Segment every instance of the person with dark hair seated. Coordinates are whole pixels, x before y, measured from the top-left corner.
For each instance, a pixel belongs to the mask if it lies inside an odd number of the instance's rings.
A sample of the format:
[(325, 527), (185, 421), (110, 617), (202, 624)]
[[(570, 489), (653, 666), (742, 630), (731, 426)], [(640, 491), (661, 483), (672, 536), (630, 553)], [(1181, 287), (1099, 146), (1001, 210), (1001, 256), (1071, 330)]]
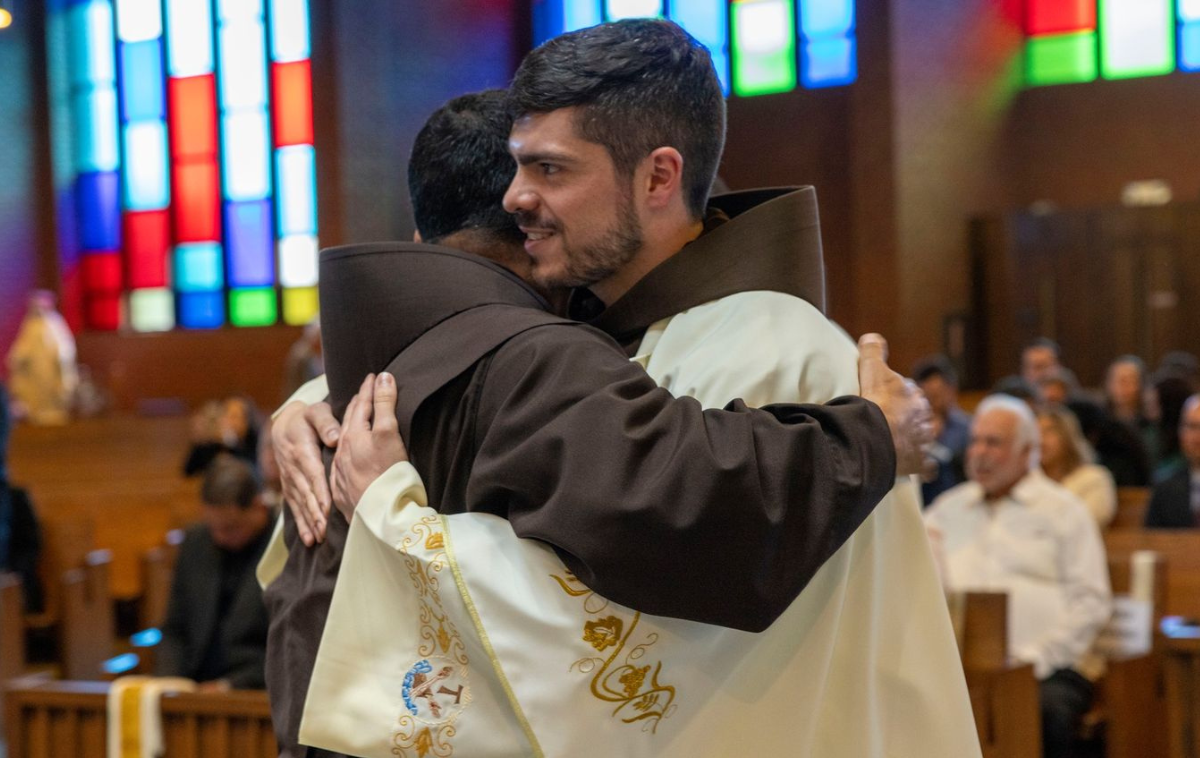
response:
[(971, 417), (958, 406), (958, 375), (947, 357), (939, 354), (923, 359), (914, 367), (912, 378), (926, 395), (933, 413), (936, 439), (930, 453), (937, 466), (933, 475), (925, 480), (922, 485), (923, 502), (927, 507), (940, 494), (965, 480), (964, 458), (969, 439)]
[(1144, 522), (1147, 528), (1200, 528), (1200, 395), (1191, 395), (1185, 403), (1179, 423), (1179, 436), (1181, 455), (1183, 460), (1172, 474), (1158, 483), (1154, 488)]
[(1111, 471), (1116, 487), (1144, 487), (1151, 483), (1151, 466), (1141, 437), (1138, 432), (1110, 416), (1100, 404), (1087, 399), (1076, 397), (1067, 401), (1063, 406), (1075, 414), (1084, 437), (1096, 453), (1098, 463)]
[(224, 454), (213, 461), (207, 469), (202, 486), (203, 522), (188, 529), (179, 551), (161, 646), (157, 653), (156, 673), (163, 676), (180, 676), (193, 679), (212, 689), (260, 689), (265, 687), (264, 670), (268, 620), (260, 588), (255, 577), (255, 568), (270, 538), (272, 515), (262, 501), (260, 483), (250, 463)]
[(10, 424), (8, 396), (4, 386), (0, 384), (0, 572), (12, 572), (21, 578), (25, 613), (39, 613), (43, 607), (42, 589), (37, 569), (41, 553), (41, 536), (36, 514), (27, 492), (10, 484), (7, 474), (7, 454)]

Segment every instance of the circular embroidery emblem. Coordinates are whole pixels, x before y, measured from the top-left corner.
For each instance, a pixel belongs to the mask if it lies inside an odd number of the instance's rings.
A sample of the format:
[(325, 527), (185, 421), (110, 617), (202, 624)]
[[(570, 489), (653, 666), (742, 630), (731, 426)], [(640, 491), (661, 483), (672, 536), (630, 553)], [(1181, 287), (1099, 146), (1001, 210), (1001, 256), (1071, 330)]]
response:
[(402, 695), (405, 707), (410, 714), (421, 722), (432, 725), (453, 722), (470, 701), (470, 692), (467, 679), (467, 667), (442, 656), (431, 656), (416, 662), (405, 674), (402, 689)]

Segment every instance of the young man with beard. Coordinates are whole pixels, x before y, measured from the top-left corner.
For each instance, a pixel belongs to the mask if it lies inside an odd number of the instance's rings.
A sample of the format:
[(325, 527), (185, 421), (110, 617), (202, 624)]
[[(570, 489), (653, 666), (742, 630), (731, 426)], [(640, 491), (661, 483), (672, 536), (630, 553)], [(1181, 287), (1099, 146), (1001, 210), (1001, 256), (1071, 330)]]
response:
[[(575, 294), (570, 313), (611, 335), (663, 387), (712, 407), (739, 396), (751, 406), (783, 401), (821, 401), (855, 390), (855, 346), (825, 318), (815, 198), (811, 189), (738, 193), (705, 203), (723, 146), (725, 108), (708, 53), (676, 25), (658, 21), (625, 21), (563, 35), (530, 54), (517, 73), (510, 92), (517, 116), (509, 144), (519, 170), (504, 200), (525, 233), (537, 284), (588, 288)], [(977, 756), (979, 749), (959, 658), (911, 483), (904, 483), (822, 567), (787, 612), (812, 621), (799, 650), (813, 679), (798, 682), (787, 696), (796, 706), (786, 725), (796, 754), (832, 756)], [(736, 730), (713, 732), (712, 754), (736, 754)], [(384, 464), (360, 460), (349, 467), (369, 482)]]
[[(766, 413), (731, 405), (732, 412), (704, 412), (692, 401), (670, 399), (606, 337), (583, 325), (547, 320), (545, 300), (509, 272), (529, 273), (532, 261), (521, 249), (521, 235), (499, 203), (514, 169), (504, 147), (511, 123), (500, 94), (461, 97), (433, 116), (415, 144), (409, 177), (420, 235), (440, 246), (386, 244), (328, 251), (323, 256), (323, 327), (333, 409), (345, 409), (362, 375), (414, 350), (442, 325), (470, 312), (501, 315), (452, 331), (429, 365), (405, 374), (401, 397), (409, 412), (376, 415), (381, 447), (367, 452), (353, 444), (341, 446), (333, 475), (348, 504), (359, 502), (358, 491), (399, 458), (400, 438), (381, 420), (401, 416), (432, 504), (445, 512), (482, 511), (507, 517), (516, 532), (554, 545), (575, 574), (617, 601), (657, 613), (752, 629), (768, 626), (877, 503), (897, 471), (912, 472), (919, 464), (919, 444), (908, 438), (918, 404), (882, 362), (880, 346), (864, 364), (864, 391), (894, 416), (901, 448), (895, 452), (888, 420), (873, 403), (847, 398), (825, 406), (779, 406)], [(273, 580), (266, 595), (272, 618), (267, 667), (279, 743), (285, 756), (303, 755), (297, 736), (311, 671), (341, 559), (348, 521), (330, 513), (324, 541), (309, 547), (292, 471), (292, 509), (283, 526), (286, 549), (265, 560), (259, 576)], [(307, 430), (302, 406), (293, 403), (276, 420), (286, 469), (297, 445), (293, 422)], [(497, 323), (531, 318), (532, 326), (494, 345), (471, 340)], [(757, 556), (743, 565), (715, 564), (708, 558), (717, 544)], [(653, 555), (654, 571), (631, 573), (624, 550)], [(380, 403), (396, 398), (396, 386), (381, 384)], [(383, 477), (374, 488), (385, 501), (390, 478)], [(420, 385), (426, 394), (407, 398)]]

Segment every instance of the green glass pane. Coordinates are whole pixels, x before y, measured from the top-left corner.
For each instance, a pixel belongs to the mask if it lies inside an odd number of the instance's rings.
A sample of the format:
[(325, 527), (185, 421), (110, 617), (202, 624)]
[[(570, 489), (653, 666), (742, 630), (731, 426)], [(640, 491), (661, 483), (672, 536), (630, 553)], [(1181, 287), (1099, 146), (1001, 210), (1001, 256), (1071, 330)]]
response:
[(230, 320), (236, 326), (245, 327), (273, 325), (277, 319), (277, 302), (275, 290), (271, 288), (250, 288), (246, 289), (235, 289), (230, 292)]
[(1105, 78), (1116, 79), (1167, 74), (1175, 69), (1175, 40), (1176, 26), (1172, 0), (1100, 0), (1101, 58), (1102, 73)]
[(1029, 85), (1036, 86), (1093, 81), (1097, 76), (1096, 37), (1095, 32), (1085, 32), (1029, 38), (1026, 47), (1026, 77)]
[(741, 0), (732, 6), (733, 90), (739, 97), (791, 91), (797, 84), (794, 24), (794, 9), (792, 0)]

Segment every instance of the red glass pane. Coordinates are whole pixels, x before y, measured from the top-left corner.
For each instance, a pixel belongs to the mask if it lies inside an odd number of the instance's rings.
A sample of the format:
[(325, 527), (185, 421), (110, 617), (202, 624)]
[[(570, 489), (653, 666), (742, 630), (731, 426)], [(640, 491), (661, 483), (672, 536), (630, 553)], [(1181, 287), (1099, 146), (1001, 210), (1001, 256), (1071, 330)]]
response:
[(121, 299), (119, 294), (99, 294), (87, 296), (86, 318), (88, 329), (113, 331), (119, 328), (121, 317)]
[(304, 144), (313, 144), (313, 121), (311, 67), (309, 60), (272, 64), (273, 105), (273, 116), (276, 146)]
[(1026, 32), (1028, 36), (1087, 30), (1095, 30), (1097, 23), (1097, 0), (1026, 0)]
[(127, 212), (124, 216), (124, 236), (129, 288), (167, 287), (167, 256), (169, 245), (169, 223), (166, 209), (153, 211)]
[(173, 200), (172, 209), (175, 226), (175, 241), (180, 242), (198, 242), (217, 241), (221, 239), (220, 215), (220, 192), (218, 168), (216, 162), (206, 163), (177, 163), (173, 168)]
[(122, 272), (121, 257), (117, 251), (109, 253), (91, 253), (83, 255), (83, 285), (86, 293), (115, 293), (120, 291), (122, 287)]
[(168, 92), (170, 111), (169, 123), (172, 157), (176, 159), (183, 157), (215, 157), (217, 153), (217, 119), (214, 75), (168, 79)]

